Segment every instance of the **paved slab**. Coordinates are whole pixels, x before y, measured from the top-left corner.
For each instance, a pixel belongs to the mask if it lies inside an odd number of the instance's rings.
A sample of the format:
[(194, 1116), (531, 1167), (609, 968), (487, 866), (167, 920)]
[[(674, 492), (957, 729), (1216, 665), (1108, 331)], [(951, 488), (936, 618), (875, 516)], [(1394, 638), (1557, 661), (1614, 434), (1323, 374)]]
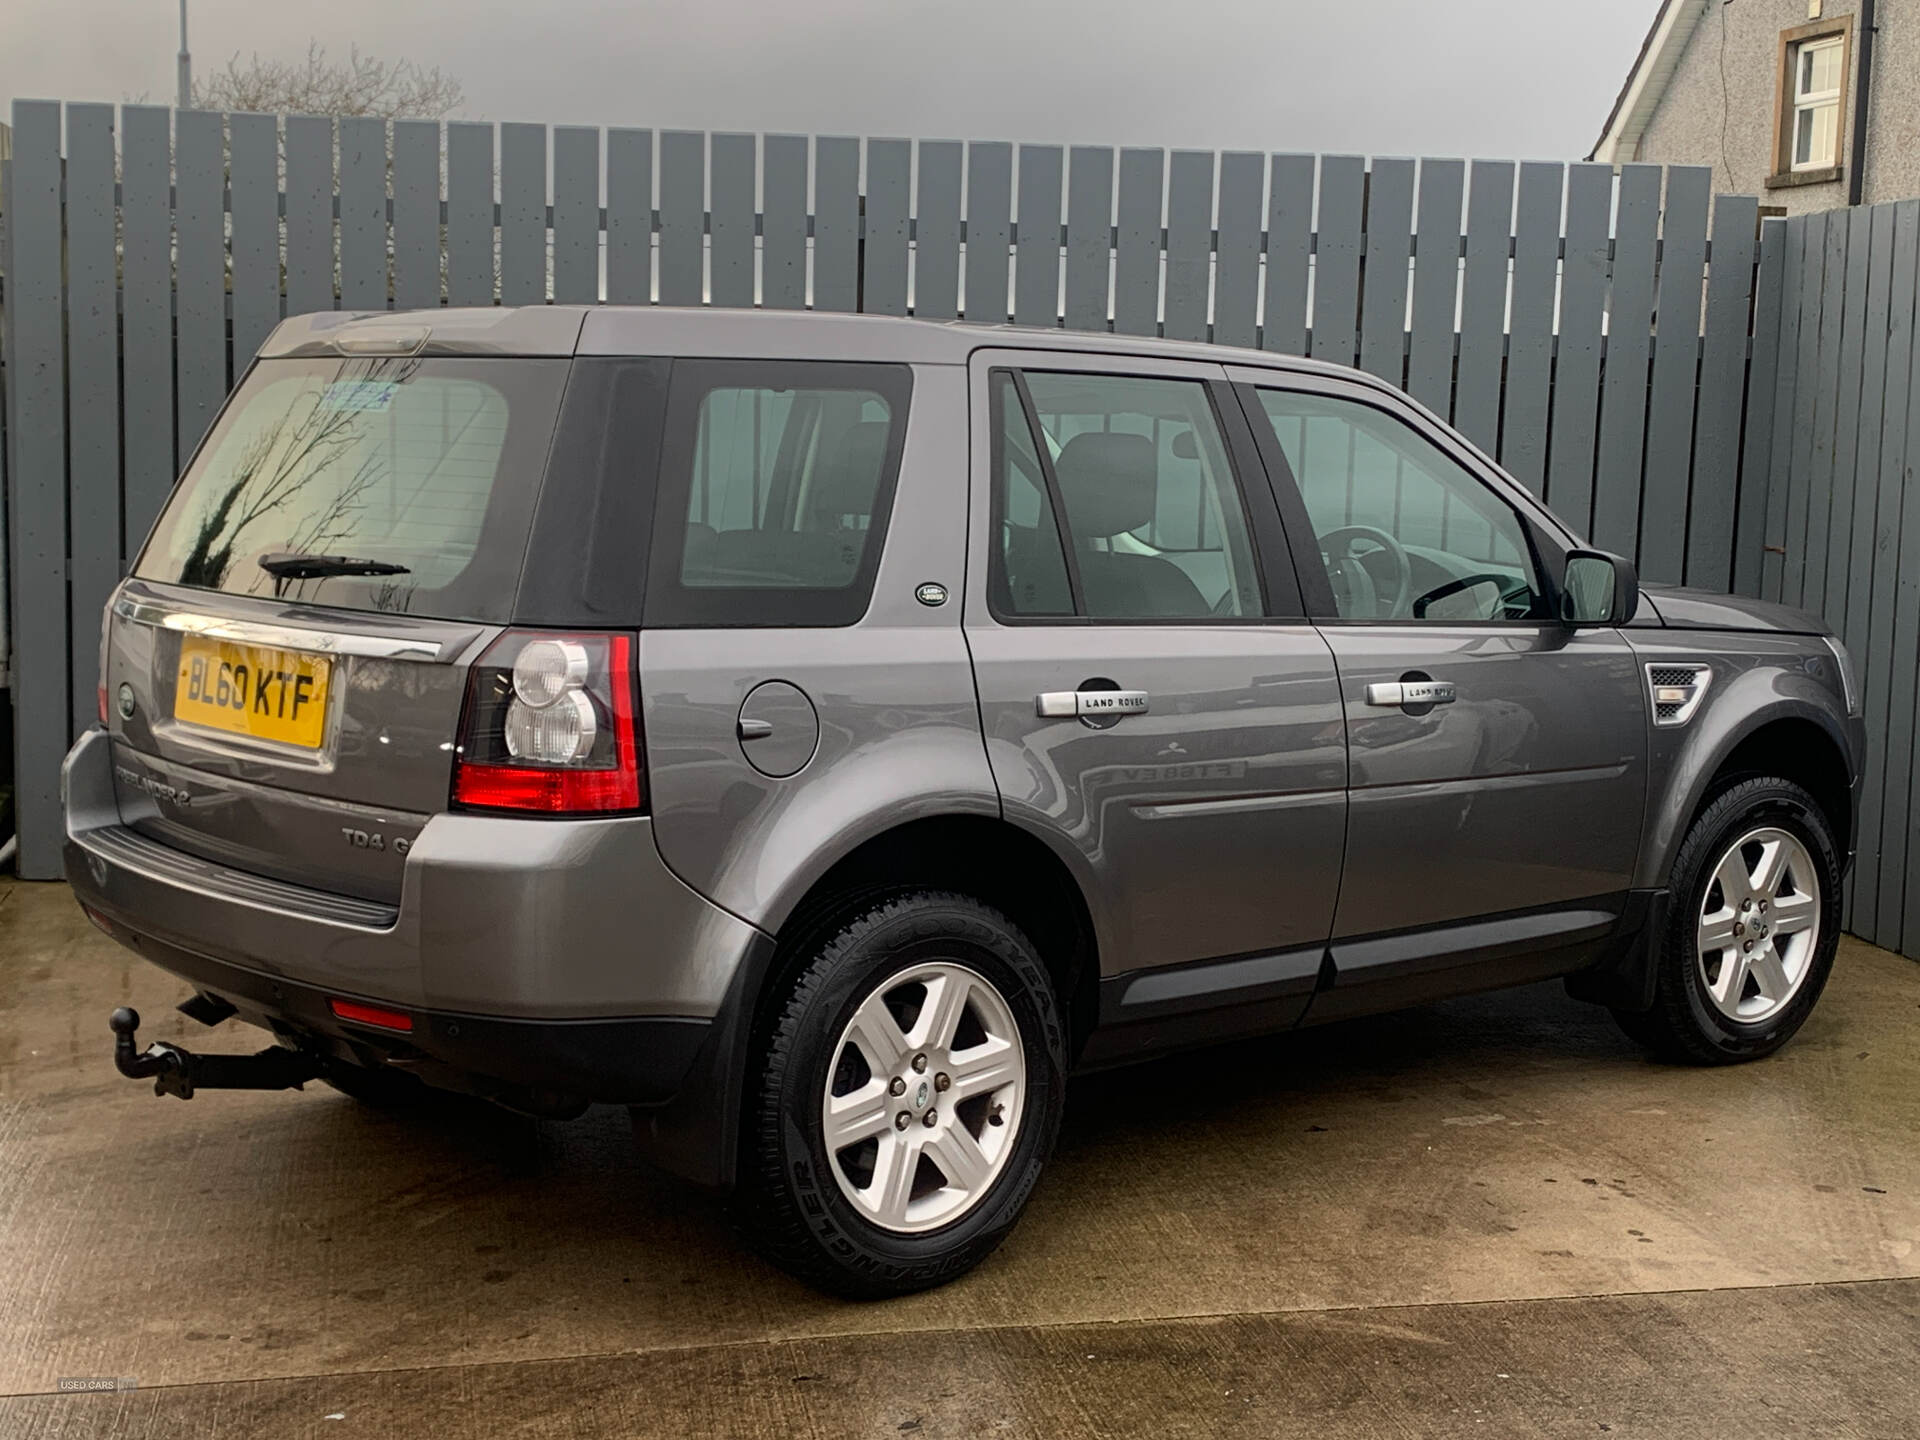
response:
[[(1910, 1434), (1920, 1406), (1920, 966), (1849, 941), (1827, 998), (1794, 1047), (1760, 1065), (1708, 1072), (1650, 1064), (1606, 1020), (1548, 986), (1182, 1057), (1075, 1083), (1060, 1153), (1016, 1235), (981, 1272), (939, 1292), (885, 1305), (847, 1306), (818, 1297), (741, 1252), (707, 1200), (639, 1165), (618, 1110), (551, 1125), (455, 1102), (401, 1118), (373, 1114), (329, 1090), (161, 1101), (111, 1070), (106, 1012), (135, 1003), (153, 1036), (235, 1051), (255, 1047), (255, 1031), (206, 1032), (170, 1011), (185, 989), (91, 931), (60, 886), (0, 887), (0, 1397), (0, 1435), (470, 1434), (1196, 1434), (1515, 1432)], [(140, 1391), (113, 1397), (48, 1394), (67, 1376), (132, 1376)]]

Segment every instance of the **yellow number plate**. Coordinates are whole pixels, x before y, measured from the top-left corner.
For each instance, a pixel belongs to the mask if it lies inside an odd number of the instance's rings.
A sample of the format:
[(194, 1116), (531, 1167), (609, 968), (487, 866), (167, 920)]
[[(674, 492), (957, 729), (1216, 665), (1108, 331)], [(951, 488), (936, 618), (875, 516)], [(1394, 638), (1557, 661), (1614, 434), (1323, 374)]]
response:
[(175, 719), (254, 738), (318, 749), (323, 744), (331, 663), (328, 657), (188, 636), (183, 637), (175, 697)]

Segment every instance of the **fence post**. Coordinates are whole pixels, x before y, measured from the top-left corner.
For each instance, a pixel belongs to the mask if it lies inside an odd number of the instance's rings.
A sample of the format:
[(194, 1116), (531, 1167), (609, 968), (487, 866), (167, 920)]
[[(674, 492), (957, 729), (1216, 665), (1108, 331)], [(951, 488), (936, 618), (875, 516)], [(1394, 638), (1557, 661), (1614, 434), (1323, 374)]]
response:
[(6, 220), (6, 343), (11, 461), (10, 571), (16, 614), (33, 618), (15, 629), (12, 654), (12, 691), (15, 709), (15, 810), (19, 847), (16, 872), (24, 879), (57, 879), (61, 871), (59, 769), (71, 735), (69, 709), (64, 400), (65, 354), (62, 313), (61, 108), (58, 103), (19, 101), (13, 105), (14, 145)]

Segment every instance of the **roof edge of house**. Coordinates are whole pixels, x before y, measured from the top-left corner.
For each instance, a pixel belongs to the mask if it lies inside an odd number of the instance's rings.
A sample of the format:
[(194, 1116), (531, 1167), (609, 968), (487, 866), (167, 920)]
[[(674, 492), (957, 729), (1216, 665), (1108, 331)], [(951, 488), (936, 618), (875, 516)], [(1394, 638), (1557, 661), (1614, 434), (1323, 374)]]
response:
[(1628, 159), (1665, 93), (1668, 84), (1709, 0), (1663, 0), (1598, 138), (1586, 159), (1614, 165)]

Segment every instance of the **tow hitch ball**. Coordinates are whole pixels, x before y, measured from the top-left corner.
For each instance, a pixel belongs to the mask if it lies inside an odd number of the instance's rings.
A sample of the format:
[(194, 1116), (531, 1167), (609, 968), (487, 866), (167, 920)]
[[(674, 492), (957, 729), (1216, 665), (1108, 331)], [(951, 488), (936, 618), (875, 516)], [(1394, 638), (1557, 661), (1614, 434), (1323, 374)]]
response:
[(123, 1007), (114, 1010), (109, 1023), (115, 1037), (115, 1064), (120, 1073), (130, 1078), (154, 1078), (156, 1095), (173, 1095), (190, 1100), (199, 1089), (241, 1089), (272, 1090), (301, 1087), (305, 1081), (319, 1077), (320, 1069), (315, 1057), (280, 1046), (270, 1046), (252, 1055), (201, 1055), (166, 1042), (153, 1042), (142, 1052), (135, 1052), (135, 1035), (141, 1019), (134, 1009)]

